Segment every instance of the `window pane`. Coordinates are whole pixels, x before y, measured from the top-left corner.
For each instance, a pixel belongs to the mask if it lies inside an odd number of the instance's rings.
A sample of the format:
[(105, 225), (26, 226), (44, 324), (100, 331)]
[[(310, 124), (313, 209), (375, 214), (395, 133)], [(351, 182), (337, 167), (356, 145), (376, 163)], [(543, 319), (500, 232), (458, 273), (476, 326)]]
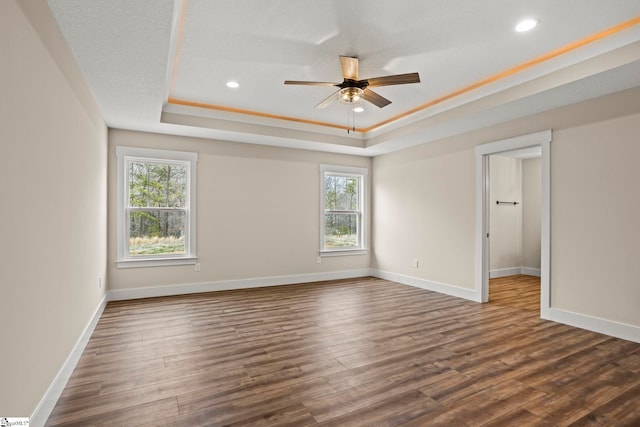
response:
[(129, 255), (134, 256), (140, 256), (164, 254), (185, 254), (185, 244), (184, 237), (185, 233), (186, 215), (186, 211), (167, 211), (150, 210), (141, 212), (129, 212)]
[(359, 181), (358, 177), (331, 175), (327, 174), (325, 177), (325, 209), (330, 210), (359, 210)]
[(129, 163), (129, 206), (136, 207), (185, 207), (186, 203), (186, 195), (187, 169), (185, 165), (147, 162), (137, 162), (133, 161)]
[(359, 247), (358, 236), (358, 214), (354, 213), (325, 213), (325, 247), (329, 248), (350, 247)]

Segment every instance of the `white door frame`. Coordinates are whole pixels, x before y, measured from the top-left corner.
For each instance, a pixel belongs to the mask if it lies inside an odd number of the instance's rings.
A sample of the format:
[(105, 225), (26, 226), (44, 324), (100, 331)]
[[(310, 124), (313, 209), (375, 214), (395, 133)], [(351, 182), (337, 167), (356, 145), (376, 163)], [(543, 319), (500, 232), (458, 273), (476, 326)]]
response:
[(489, 168), (489, 155), (530, 147), (540, 146), (542, 151), (541, 164), (542, 185), (541, 190), (541, 291), (540, 316), (544, 319), (549, 319), (550, 300), (550, 181), (550, 146), (552, 139), (551, 129), (539, 132), (507, 139), (476, 146), (476, 287), (477, 297), (480, 302), (488, 302), (489, 298)]

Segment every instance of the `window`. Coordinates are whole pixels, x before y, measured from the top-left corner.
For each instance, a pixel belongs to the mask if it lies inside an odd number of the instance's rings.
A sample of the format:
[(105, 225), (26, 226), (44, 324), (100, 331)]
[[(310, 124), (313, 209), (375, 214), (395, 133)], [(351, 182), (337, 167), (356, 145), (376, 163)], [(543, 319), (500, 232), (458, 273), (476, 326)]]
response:
[(366, 254), (366, 244), (365, 233), (366, 229), (365, 202), (367, 169), (348, 167), (321, 165), (322, 182), (321, 187), (321, 254), (324, 256), (354, 254)]
[(117, 262), (118, 268), (166, 265), (191, 264), (196, 263), (195, 202), (195, 178), (197, 153), (156, 150), (127, 147), (117, 147), (118, 215), (117, 219), (118, 247)]

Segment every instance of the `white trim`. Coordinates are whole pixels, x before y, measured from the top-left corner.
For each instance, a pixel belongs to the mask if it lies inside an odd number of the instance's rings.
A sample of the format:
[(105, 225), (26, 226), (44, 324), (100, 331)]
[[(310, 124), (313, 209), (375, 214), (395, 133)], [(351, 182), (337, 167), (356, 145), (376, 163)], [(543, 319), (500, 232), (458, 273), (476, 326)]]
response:
[(482, 144), (475, 147), (475, 151), (477, 155), (487, 155), (510, 151), (542, 145), (545, 142), (550, 142), (552, 137), (551, 129), (538, 132), (510, 138), (489, 143)]
[(548, 318), (551, 305), (550, 293), (551, 293), (551, 195), (551, 146), (552, 136), (549, 130), (548, 141), (541, 144), (542, 151), (541, 166), (541, 178), (542, 182), (541, 191), (541, 291), (541, 318), (546, 319)]
[(163, 258), (151, 259), (147, 258), (139, 259), (134, 259), (116, 260), (117, 268), (128, 268), (151, 267), (174, 265), (192, 265), (197, 263), (197, 257), (178, 257), (174, 258)]
[(541, 269), (539, 268), (521, 267), (520, 270), (521, 270), (520, 274), (525, 275), (539, 277), (541, 277)]
[(513, 267), (511, 268), (507, 268), (490, 270), (489, 275), (490, 278), (494, 278), (505, 277), (515, 275), (525, 275), (541, 277), (541, 271), (539, 268), (519, 267)]
[(176, 160), (180, 161), (197, 162), (198, 158), (198, 153), (194, 152), (165, 150), (138, 147), (118, 146), (116, 148), (116, 155), (124, 157), (135, 157), (152, 159)]
[(278, 276), (220, 281), (213, 282), (191, 283), (141, 288), (114, 290), (108, 291), (108, 300), (113, 301), (166, 296), (228, 290), (244, 289), (305, 283), (354, 278), (371, 276), (371, 269), (358, 269), (330, 272), (305, 274), (285, 276)]
[(368, 248), (362, 249), (350, 249), (332, 250), (328, 250), (320, 251), (319, 255), (322, 257), (350, 256), (353, 255), (364, 255), (368, 254)]
[(489, 209), (489, 159), (487, 155), (480, 155), (476, 146), (476, 252), (475, 274), (476, 282), (476, 289), (480, 291), (480, 302), (488, 302), (489, 298), (488, 286), (489, 274), (489, 243), (488, 239), (489, 227), (489, 220), (485, 221), (485, 217), (486, 213)]
[(490, 270), (489, 275), (490, 278), (497, 278), (510, 276), (522, 274), (521, 272), (521, 268), (519, 267), (513, 267), (511, 268), (507, 268)]
[(444, 283), (432, 281), (405, 275), (379, 270), (372, 270), (371, 275), (375, 277), (415, 287), (440, 293), (477, 302), (481, 302), (479, 293), (476, 290), (464, 288)]
[(640, 343), (640, 326), (636, 326), (614, 321), (576, 313), (556, 308), (550, 308), (548, 315), (549, 320), (580, 328), (626, 340)]
[[(331, 256), (355, 255), (366, 254), (368, 251), (368, 236), (369, 222), (367, 205), (369, 196), (368, 189), (368, 168), (346, 166), (321, 164), (319, 166), (320, 176), (319, 180), (320, 190), (320, 194), (319, 239), (320, 244), (319, 253), (320, 257)], [(359, 228), (359, 247), (331, 250), (325, 249), (325, 199), (324, 195), (325, 189), (325, 184), (324, 179), (326, 173), (330, 173), (355, 176), (359, 178), (360, 184), (359, 193), (360, 219)], [(347, 253), (351, 251), (360, 251), (363, 253)], [(332, 254), (326, 255), (331, 252)]]
[(319, 165), (321, 173), (328, 172), (339, 174), (352, 175), (356, 176), (361, 175), (368, 176), (368, 168), (362, 167), (357, 167), (336, 165), (324, 164)]
[(30, 426), (35, 427), (44, 426), (55, 406), (78, 362), (104, 310), (108, 300), (107, 294), (102, 299), (62, 366), (44, 394), (30, 418)]
[[(135, 147), (117, 146), (116, 153), (117, 175), (116, 179), (117, 199), (116, 229), (117, 235), (116, 239), (117, 253), (116, 264), (118, 268), (144, 267), (174, 265), (194, 264), (197, 260), (196, 245), (197, 234), (196, 229), (197, 195), (196, 188), (198, 153), (194, 152), (152, 149)], [(128, 225), (128, 220), (125, 214), (125, 201), (128, 196), (127, 181), (125, 174), (126, 163), (128, 158), (135, 158), (140, 160), (178, 162), (188, 164), (187, 185), (188, 189), (187, 202), (188, 219), (185, 231), (185, 256), (159, 257), (155, 256), (139, 257), (129, 257), (127, 243), (124, 238)]]
[(480, 145), (475, 147), (476, 157), (476, 259), (475, 266), (476, 288), (480, 295), (482, 302), (488, 302), (489, 290), (488, 282), (489, 278), (489, 206), (488, 202), (489, 190), (489, 156), (493, 154), (536, 146), (540, 146), (542, 150), (541, 169), (542, 181), (541, 196), (541, 295), (540, 314), (541, 318), (547, 319), (550, 306), (550, 245), (551, 235), (550, 212), (550, 147), (552, 139), (551, 129), (539, 132)]

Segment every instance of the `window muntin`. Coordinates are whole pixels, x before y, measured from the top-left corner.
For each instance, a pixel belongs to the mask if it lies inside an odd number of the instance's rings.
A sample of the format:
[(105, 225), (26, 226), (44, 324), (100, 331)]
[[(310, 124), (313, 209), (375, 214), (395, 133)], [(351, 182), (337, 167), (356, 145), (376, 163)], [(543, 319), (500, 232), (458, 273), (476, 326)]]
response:
[[(118, 267), (144, 266), (195, 262), (195, 166), (198, 154), (193, 153), (143, 149), (128, 147), (117, 147), (118, 167), (119, 210), (118, 215)], [(137, 261), (152, 261), (152, 263), (141, 263)]]
[(324, 253), (361, 250), (365, 249), (364, 226), (365, 222), (364, 211), (364, 199), (367, 170), (360, 168), (352, 168), (333, 166), (321, 166), (322, 178), (321, 246), (320, 250)]

